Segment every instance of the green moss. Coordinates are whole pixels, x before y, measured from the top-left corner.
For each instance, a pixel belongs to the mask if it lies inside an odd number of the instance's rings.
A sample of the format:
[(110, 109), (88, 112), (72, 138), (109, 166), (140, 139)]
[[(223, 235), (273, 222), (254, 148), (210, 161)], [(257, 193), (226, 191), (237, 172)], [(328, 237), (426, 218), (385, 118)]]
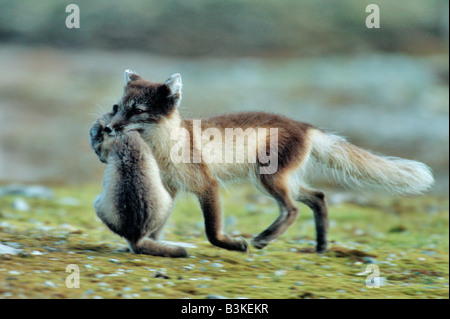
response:
[[(232, 252), (217, 248), (207, 242), (204, 232), (202, 215), (195, 198), (191, 196), (180, 196), (165, 231), (165, 239), (195, 244), (197, 248), (188, 248), (191, 258), (173, 259), (134, 254), (117, 251), (125, 246), (124, 241), (109, 231), (96, 217), (91, 204), (101, 187), (88, 186), (81, 188), (55, 188), (56, 197), (50, 200), (25, 199), (32, 209), (26, 212), (16, 211), (11, 207), (15, 196), (0, 198), (0, 242), (4, 244), (13, 243), (20, 245), (22, 253), (18, 255), (0, 255), (0, 298), (204, 298), (212, 293), (232, 298), (242, 297), (255, 298), (448, 298), (449, 246), (448, 199), (425, 197), (392, 200), (384, 199), (368, 205), (345, 204), (330, 207), (330, 251), (323, 255), (314, 254), (314, 226), (312, 214), (305, 206), (301, 206), (301, 215), (296, 223), (282, 236), (263, 250), (250, 249), (248, 253)], [(250, 237), (264, 229), (277, 217), (277, 208), (275, 204), (256, 194), (249, 187), (238, 187), (223, 192), (224, 226), (227, 232)], [(382, 279), (380, 288), (366, 287), (366, 267), (371, 264), (378, 266)], [(80, 288), (66, 288), (66, 277), (72, 273), (65, 271), (68, 264), (78, 265), (80, 272)], [(61, 200), (66, 197), (77, 199), (74, 203)]]

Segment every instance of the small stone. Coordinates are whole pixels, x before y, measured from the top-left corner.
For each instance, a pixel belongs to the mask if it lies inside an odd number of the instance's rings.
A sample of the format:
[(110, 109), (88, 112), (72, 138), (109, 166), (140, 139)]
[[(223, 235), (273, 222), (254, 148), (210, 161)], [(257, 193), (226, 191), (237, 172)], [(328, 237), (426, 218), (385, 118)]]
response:
[(53, 288), (57, 288), (57, 284), (56, 286), (53, 282), (49, 281), (45, 281), (44, 286)]
[(78, 199), (70, 197), (64, 197), (59, 200), (59, 202), (60, 204), (68, 206), (78, 206), (80, 205), (80, 201)]
[(155, 278), (170, 279), (170, 277), (169, 276), (165, 274), (160, 272), (156, 272), (154, 276)]
[(0, 245), (0, 254), (16, 255), (20, 253), (21, 251), (22, 250), (14, 248), (1, 244)]
[(437, 254), (435, 251), (422, 251), (422, 255), (423, 254), (430, 256), (433, 256)]
[(275, 271), (274, 275), (277, 276), (281, 276), (286, 274), (286, 271), (284, 270), (279, 270)]
[(225, 297), (220, 295), (210, 294), (205, 298), (208, 299), (229, 299)]
[(305, 284), (301, 281), (298, 281), (294, 283), (294, 285), (298, 286), (302, 286)]
[(36, 251), (32, 251), (31, 254), (32, 255), (36, 256), (40, 255), (44, 255), (45, 254), (39, 251), (35, 250)]
[(227, 218), (226, 216), (225, 223), (225, 227), (232, 227), (237, 225), (237, 219), (233, 216), (228, 216)]
[(126, 292), (128, 292), (132, 290), (132, 288), (130, 287), (124, 287), (122, 290)]
[(13, 209), (17, 211), (23, 211), (23, 212), (31, 210), (29, 205), (25, 200), (21, 198), (18, 198), (14, 200), (13, 205)]
[(362, 256), (363, 261), (367, 264), (375, 264), (380, 263), (377, 260), (371, 257), (364, 256), (363, 258)]
[(120, 264), (120, 261), (116, 259), (109, 259), (109, 261), (116, 264)]
[(38, 185), (32, 185), (28, 186), (17, 184), (11, 184), (4, 187), (0, 188), (0, 196), (13, 195), (22, 196), (32, 198), (50, 199), (54, 198), (54, 192), (49, 188), (44, 186)]
[(224, 266), (222, 264), (218, 263), (211, 263), (210, 266), (213, 267), (217, 268), (221, 268)]

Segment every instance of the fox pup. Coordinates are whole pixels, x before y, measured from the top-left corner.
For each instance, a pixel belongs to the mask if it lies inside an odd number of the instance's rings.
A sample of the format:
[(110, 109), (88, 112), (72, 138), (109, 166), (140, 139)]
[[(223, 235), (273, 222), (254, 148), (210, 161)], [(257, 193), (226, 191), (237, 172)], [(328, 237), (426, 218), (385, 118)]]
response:
[(104, 175), (102, 194), (97, 197), (94, 203), (96, 214), (111, 231), (125, 238), (131, 252), (158, 256), (177, 257), (186, 257), (187, 253), (184, 248), (165, 244), (157, 241), (158, 236), (171, 211), (173, 200), (162, 184), (157, 164), (149, 148), (136, 131), (108, 132), (105, 128), (112, 117), (105, 115), (98, 120), (91, 129), (91, 145), (102, 162), (106, 163), (106, 169)]
[[(108, 115), (111, 119), (105, 129), (112, 132), (131, 130), (138, 131), (151, 150), (159, 167), (162, 181), (173, 199), (180, 190), (191, 192), (197, 196), (203, 213), (207, 238), (213, 245), (230, 250), (246, 251), (248, 247), (246, 239), (230, 237), (222, 231), (222, 213), (219, 196), (219, 184), (245, 179), (274, 199), (279, 204), (279, 216), (274, 222), (252, 240), (253, 247), (261, 249), (282, 234), (297, 219), (298, 211), (295, 200), (306, 204), (314, 213), (316, 233), (316, 251), (320, 253), (327, 250), (327, 236), (328, 214), (324, 193), (309, 186), (319, 175), (347, 186), (380, 188), (395, 194), (418, 194), (430, 188), (434, 181), (429, 168), (421, 163), (400, 158), (379, 156), (354, 146), (341, 137), (327, 133), (309, 124), (296, 121), (280, 115), (258, 112), (237, 113), (195, 120), (183, 119), (178, 109), (182, 96), (182, 82), (180, 74), (175, 74), (163, 83), (151, 82), (126, 69), (124, 94)], [(236, 129), (231, 140), (248, 138), (241, 146), (227, 142), (225, 137), (230, 129)], [(246, 152), (243, 161), (222, 161), (229, 154)], [(185, 152), (184, 161), (174, 161), (180, 151)], [(251, 142), (250, 137), (252, 130), (259, 133)], [(262, 172), (268, 165), (275, 169)], [(205, 139), (203, 132), (211, 132)], [(266, 157), (269, 149), (273, 156)], [(215, 153), (203, 151), (207, 148)]]

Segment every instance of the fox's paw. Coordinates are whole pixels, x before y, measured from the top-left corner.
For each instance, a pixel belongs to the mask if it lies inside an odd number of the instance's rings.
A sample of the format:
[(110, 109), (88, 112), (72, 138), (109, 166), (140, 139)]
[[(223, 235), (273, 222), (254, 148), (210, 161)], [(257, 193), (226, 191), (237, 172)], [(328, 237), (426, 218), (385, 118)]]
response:
[(241, 237), (238, 237), (234, 238), (229, 236), (225, 234), (221, 234), (220, 236), (214, 237), (210, 237), (208, 238), (211, 243), (212, 244), (218, 247), (223, 248), (229, 250), (237, 251), (241, 251), (244, 252), (248, 250), (248, 244), (245, 238)]
[(252, 245), (256, 248), (258, 249), (262, 249), (268, 245), (270, 241), (268, 241), (263, 238), (261, 238), (257, 236), (251, 240)]
[(327, 250), (327, 242), (323, 242), (325, 243), (317, 243), (316, 249), (316, 253), (321, 254), (325, 253)]
[(103, 135), (104, 127), (104, 126), (97, 121), (92, 127), (90, 130), (90, 144), (92, 148), (99, 157), (100, 157), (101, 151), (101, 146), (104, 139)]
[(248, 243), (246, 239), (242, 237), (232, 237), (226, 236), (227, 240), (226, 241), (226, 247), (222, 247), (230, 250), (245, 252), (248, 251)]
[(244, 252), (248, 251), (248, 243), (246, 239), (242, 237), (238, 237), (236, 238), (232, 238), (233, 244), (234, 244), (236, 249), (233, 250), (235, 250)]

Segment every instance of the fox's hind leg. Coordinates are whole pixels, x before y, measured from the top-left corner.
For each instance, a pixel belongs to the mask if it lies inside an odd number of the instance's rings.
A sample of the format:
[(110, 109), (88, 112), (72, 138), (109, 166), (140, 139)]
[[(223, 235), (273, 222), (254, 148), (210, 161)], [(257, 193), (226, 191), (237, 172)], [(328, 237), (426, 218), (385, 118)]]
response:
[(325, 252), (327, 248), (327, 240), (328, 218), (328, 212), (324, 193), (320, 191), (312, 190), (302, 187), (300, 187), (300, 191), (296, 198), (296, 200), (301, 202), (308, 206), (312, 210), (314, 214), (316, 233), (316, 238), (317, 242), (316, 251), (319, 253)]
[(280, 213), (277, 219), (266, 229), (257, 236), (253, 238), (252, 243), (256, 248), (261, 249), (286, 231), (289, 226), (292, 225), (298, 216), (298, 210), (295, 203), (291, 198), (285, 177), (278, 174), (274, 174), (272, 175), (261, 175), (261, 181), (264, 188), (277, 202), (280, 209)]

